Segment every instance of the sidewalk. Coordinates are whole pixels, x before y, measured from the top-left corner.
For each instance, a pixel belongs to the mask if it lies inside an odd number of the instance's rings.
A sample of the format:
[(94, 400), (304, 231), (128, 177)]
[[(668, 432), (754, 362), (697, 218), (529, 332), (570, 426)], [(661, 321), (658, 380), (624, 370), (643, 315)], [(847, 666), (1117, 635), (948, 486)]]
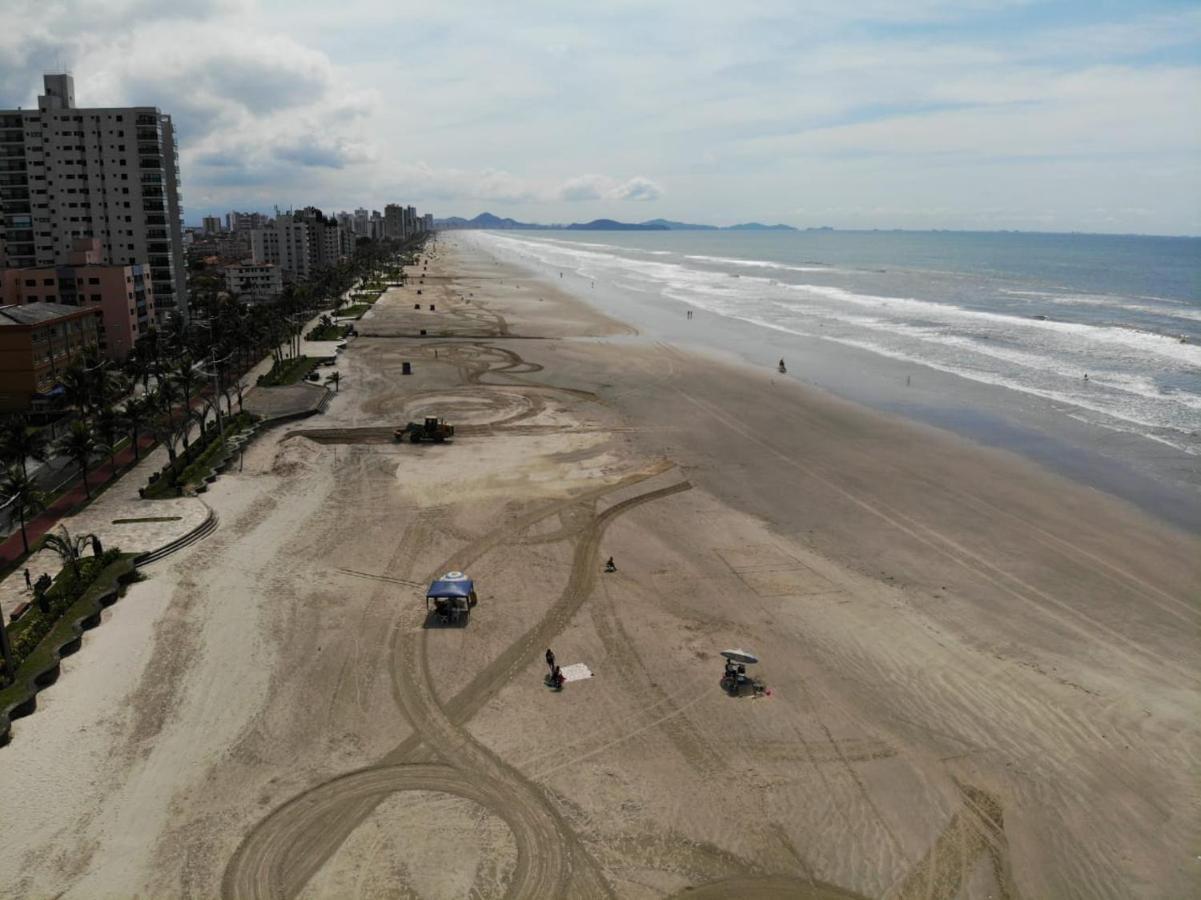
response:
[[(45, 510), (26, 523), (26, 533), (31, 547), (46, 533), (55, 527), (60, 520), (68, 516), (87, 499), (82, 479), (70, 486)], [(115, 455), (116, 468), (108, 458), (88, 473), (88, 481), (93, 493), (120, 475), (134, 460), (134, 446), (129, 445)], [(18, 526), (14, 533), (0, 543), (0, 561), (7, 562), (17, 558), (24, 552), (21, 531)], [(139, 447), (147, 452), (156, 445), (151, 435), (142, 435), (139, 439)]]

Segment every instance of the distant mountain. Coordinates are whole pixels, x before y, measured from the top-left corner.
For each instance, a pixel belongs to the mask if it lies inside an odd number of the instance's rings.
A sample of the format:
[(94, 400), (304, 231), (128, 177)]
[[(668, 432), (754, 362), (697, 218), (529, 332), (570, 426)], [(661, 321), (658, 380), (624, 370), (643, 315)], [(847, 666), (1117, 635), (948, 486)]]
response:
[(655, 219), (641, 224), (648, 225), (660, 225), (670, 230), (707, 230), (748, 231), (797, 231), (791, 226), (780, 224), (770, 226), (755, 222), (738, 224), (730, 226), (717, 226), (679, 222), (662, 219)]
[(653, 226), (661, 226), (669, 230), (719, 230), (717, 226), (686, 223), (658, 218), (641, 223), (642, 225)]
[(596, 219), (586, 223), (574, 223), (568, 226), (566, 230), (593, 230), (616, 231), (664, 231), (669, 230), (666, 225), (645, 223), (624, 223), (609, 219)]
[(537, 224), (519, 222), (513, 219), (498, 217), (488, 212), (484, 212), (471, 219), (466, 219), (455, 216), (444, 219), (435, 220), (435, 227), (439, 228), (482, 229), (539, 229), (549, 227)]
[(555, 224), (548, 225), (520, 222), (510, 218), (501, 218), (486, 211), (471, 219), (465, 219), (457, 216), (435, 220), (435, 227), (449, 229), (524, 229), (528, 230), (555, 229), (601, 231), (651, 231), (684, 230), (706, 231), (717, 230), (740, 231), (794, 231), (798, 229), (783, 224), (769, 225), (753, 222), (721, 227), (709, 225), (680, 222), (658, 218), (638, 223), (627, 223), (609, 219), (597, 219), (584, 223), (574, 223), (566, 226)]
[(797, 231), (798, 229), (784, 224), (766, 225), (756, 222), (750, 222), (728, 226), (721, 230), (740, 231)]

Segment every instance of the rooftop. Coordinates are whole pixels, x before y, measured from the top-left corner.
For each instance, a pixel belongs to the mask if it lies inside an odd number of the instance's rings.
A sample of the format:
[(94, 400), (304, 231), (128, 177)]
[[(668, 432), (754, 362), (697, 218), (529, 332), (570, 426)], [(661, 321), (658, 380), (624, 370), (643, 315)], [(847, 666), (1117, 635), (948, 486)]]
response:
[(97, 313), (96, 307), (80, 307), (48, 302), (41, 302), (24, 305), (12, 305), (0, 307), (0, 327), (18, 325), (22, 326), (35, 325), (84, 313)]

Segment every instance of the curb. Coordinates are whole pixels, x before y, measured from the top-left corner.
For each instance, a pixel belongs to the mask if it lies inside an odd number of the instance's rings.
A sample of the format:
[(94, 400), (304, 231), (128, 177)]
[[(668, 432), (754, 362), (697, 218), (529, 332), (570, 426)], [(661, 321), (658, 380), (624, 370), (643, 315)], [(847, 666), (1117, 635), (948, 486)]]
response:
[(134, 558), (134, 566), (138, 568), (156, 562), (177, 551), (201, 539), (216, 530), (219, 524), (219, 518), (212, 508), (205, 504), (207, 512), (206, 518), (195, 528), (178, 538), (156, 549), (140, 554)]

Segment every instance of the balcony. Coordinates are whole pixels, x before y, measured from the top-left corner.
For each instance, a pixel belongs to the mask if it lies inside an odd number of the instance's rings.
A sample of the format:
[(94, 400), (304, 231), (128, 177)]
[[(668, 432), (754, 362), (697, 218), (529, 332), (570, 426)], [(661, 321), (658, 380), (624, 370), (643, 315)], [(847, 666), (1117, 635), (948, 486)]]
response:
[(144, 169), (149, 169), (162, 170), (163, 168), (161, 157), (156, 156), (154, 157), (141, 157), (139, 160), (139, 168)]
[(162, 200), (154, 198), (143, 199), (142, 208), (144, 212), (150, 212), (165, 213), (165, 206)]

